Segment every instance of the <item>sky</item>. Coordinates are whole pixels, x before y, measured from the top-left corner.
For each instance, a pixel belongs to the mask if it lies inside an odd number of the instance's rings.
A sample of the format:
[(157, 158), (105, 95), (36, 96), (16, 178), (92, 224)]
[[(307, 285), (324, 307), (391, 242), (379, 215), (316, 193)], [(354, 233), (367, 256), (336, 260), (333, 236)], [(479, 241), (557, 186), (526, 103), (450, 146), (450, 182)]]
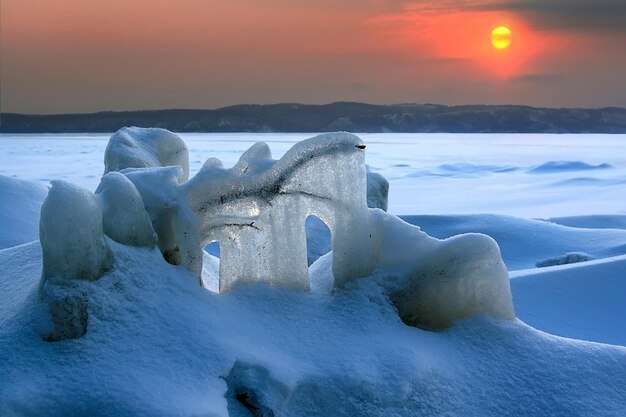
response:
[[(1, 112), (40, 113), (82, 113), (106, 110), (189, 108), (209, 109), (244, 103), (260, 104), (285, 102), (320, 104), (338, 101), (356, 101), (380, 104), (409, 103), (466, 104), (516, 104), (552, 107), (585, 107), (626, 106), (626, 0), (618, 0), (292, 0), (0, 0), (0, 107)], [(503, 25), (511, 28), (511, 46), (500, 51), (491, 45), (491, 29)]]

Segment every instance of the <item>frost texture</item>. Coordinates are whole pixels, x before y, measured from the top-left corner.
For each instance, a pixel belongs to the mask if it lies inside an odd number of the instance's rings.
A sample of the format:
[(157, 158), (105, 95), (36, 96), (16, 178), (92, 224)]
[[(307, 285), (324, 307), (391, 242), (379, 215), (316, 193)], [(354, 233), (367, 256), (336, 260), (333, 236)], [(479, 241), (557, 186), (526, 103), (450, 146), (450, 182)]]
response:
[(62, 277), (66, 279), (84, 279), (93, 280), (98, 278), (112, 266), (112, 255), (104, 239), (102, 220), (102, 211), (93, 193), (71, 184), (60, 180), (51, 181), (52, 186), (47, 197), (42, 206), (40, 221), (40, 240), (43, 252), (43, 278)]
[(184, 172), (180, 182), (187, 180), (189, 176), (189, 160), (187, 146), (181, 138), (168, 130), (159, 128), (149, 128), (125, 127), (116, 132), (110, 139), (105, 152), (105, 174), (112, 171), (120, 171), (126, 168), (137, 168), (171, 166), (181, 166)]

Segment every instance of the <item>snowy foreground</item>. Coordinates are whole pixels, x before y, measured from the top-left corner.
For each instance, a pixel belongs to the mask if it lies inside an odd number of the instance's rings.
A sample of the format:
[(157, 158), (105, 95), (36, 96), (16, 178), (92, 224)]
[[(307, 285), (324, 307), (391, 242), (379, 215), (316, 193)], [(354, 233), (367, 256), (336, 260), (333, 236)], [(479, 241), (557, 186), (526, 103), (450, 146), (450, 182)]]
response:
[[(89, 294), (89, 330), (82, 338), (51, 343), (40, 337), (46, 318), (38, 302), (42, 263), (38, 239), (39, 209), (47, 194), (47, 178), (61, 177), (95, 190), (102, 170), (102, 152), (107, 140), (71, 138), (58, 141), (72, 144), (72, 154), (55, 155), (54, 138), (2, 137), (0, 178), (0, 416), (78, 415), (285, 416), (417, 416), (421, 415), (478, 416), (528, 415), (537, 416), (624, 416), (626, 412), (626, 210), (622, 196), (626, 194), (626, 137), (588, 137), (528, 138), (527, 146), (508, 150), (491, 135), (457, 147), (457, 156), (441, 145), (416, 149), (406, 135), (361, 135), (367, 145), (367, 164), (390, 179), (390, 212), (408, 215), (402, 218), (437, 239), (468, 232), (486, 233), (497, 241), (510, 276), (516, 320), (503, 321), (477, 315), (459, 321), (444, 331), (430, 331), (404, 325), (389, 295), (389, 282), (403, 272), (383, 267), (332, 292), (331, 253), (318, 258), (310, 267), (311, 292), (244, 284), (220, 295), (202, 288), (188, 270), (166, 263), (157, 249), (135, 248), (109, 241), (117, 262), (115, 268), (97, 281), (82, 283)], [(242, 153), (236, 137), (231, 145), (191, 135), (185, 138), (191, 150), (201, 148), (202, 155), (191, 154), (192, 171), (199, 169), (199, 161), (213, 155), (232, 163)], [(311, 224), (309, 251), (322, 253), (329, 244), (320, 225)], [(411, 242), (396, 239), (388, 252), (411, 256)], [(291, 147), (294, 137), (278, 135), (274, 145)], [(208, 257), (204, 274), (216, 273), (216, 258)], [(439, 152), (445, 162), (422, 160), (432, 151)], [(521, 154), (506, 161), (506, 151)], [(385, 150), (374, 145), (388, 140)], [(401, 236), (393, 224), (389, 233)], [(270, 140), (253, 136), (247, 140)]]

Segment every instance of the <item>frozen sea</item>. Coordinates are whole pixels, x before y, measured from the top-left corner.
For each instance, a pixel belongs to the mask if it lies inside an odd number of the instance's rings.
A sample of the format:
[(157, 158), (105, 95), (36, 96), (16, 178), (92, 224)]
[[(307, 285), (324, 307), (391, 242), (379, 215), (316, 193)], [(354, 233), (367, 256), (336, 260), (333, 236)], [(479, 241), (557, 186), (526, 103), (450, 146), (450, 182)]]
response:
[[(580, 134), (576, 135), (562, 134), (358, 134), (367, 144), (366, 161), (370, 168), (386, 177), (390, 181), (389, 212), (400, 215), (421, 214), (466, 214), (489, 213), (535, 218), (626, 213), (626, 135)], [(83, 134), (21, 135), (3, 134), (0, 140), (0, 175), (48, 183), (51, 179), (64, 179), (93, 190), (97, 187), (103, 170), (103, 155), (110, 134)], [(189, 147), (191, 175), (197, 172), (207, 158), (216, 156), (228, 167), (233, 165), (242, 153), (255, 142), (262, 141), (268, 143), (276, 160), (296, 142), (316, 135), (309, 133), (288, 134), (266, 133), (199, 133), (181, 135)]]

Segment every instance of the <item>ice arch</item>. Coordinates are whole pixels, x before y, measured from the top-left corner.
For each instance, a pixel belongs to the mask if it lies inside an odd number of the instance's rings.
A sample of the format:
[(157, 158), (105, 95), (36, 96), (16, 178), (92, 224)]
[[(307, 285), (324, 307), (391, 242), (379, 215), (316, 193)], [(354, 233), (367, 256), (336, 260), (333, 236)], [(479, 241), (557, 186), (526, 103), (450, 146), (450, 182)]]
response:
[(187, 268), (196, 271), (203, 246), (212, 241), (220, 241), (220, 291), (226, 291), (239, 282), (267, 281), (272, 285), (282, 285), (304, 289), (309, 289), (306, 245), (305, 220), (309, 215), (315, 215), (324, 221), (331, 229), (335, 284), (340, 285), (353, 278), (368, 275), (372, 267), (369, 254), (362, 253), (371, 237), (369, 233), (369, 212), (366, 202), (366, 176), (363, 150), (365, 146), (359, 138), (347, 133), (323, 134), (296, 144), (279, 160), (273, 160), (268, 146), (264, 143), (257, 143), (244, 153), (233, 168), (225, 169), (215, 160), (210, 160), (196, 176), (179, 187), (191, 212), (197, 216), (197, 224), (190, 224), (185, 236), (196, 234), (195, 238), (183, 240), (189, 247), (179, 246), (181, 253), (187, 252)]

